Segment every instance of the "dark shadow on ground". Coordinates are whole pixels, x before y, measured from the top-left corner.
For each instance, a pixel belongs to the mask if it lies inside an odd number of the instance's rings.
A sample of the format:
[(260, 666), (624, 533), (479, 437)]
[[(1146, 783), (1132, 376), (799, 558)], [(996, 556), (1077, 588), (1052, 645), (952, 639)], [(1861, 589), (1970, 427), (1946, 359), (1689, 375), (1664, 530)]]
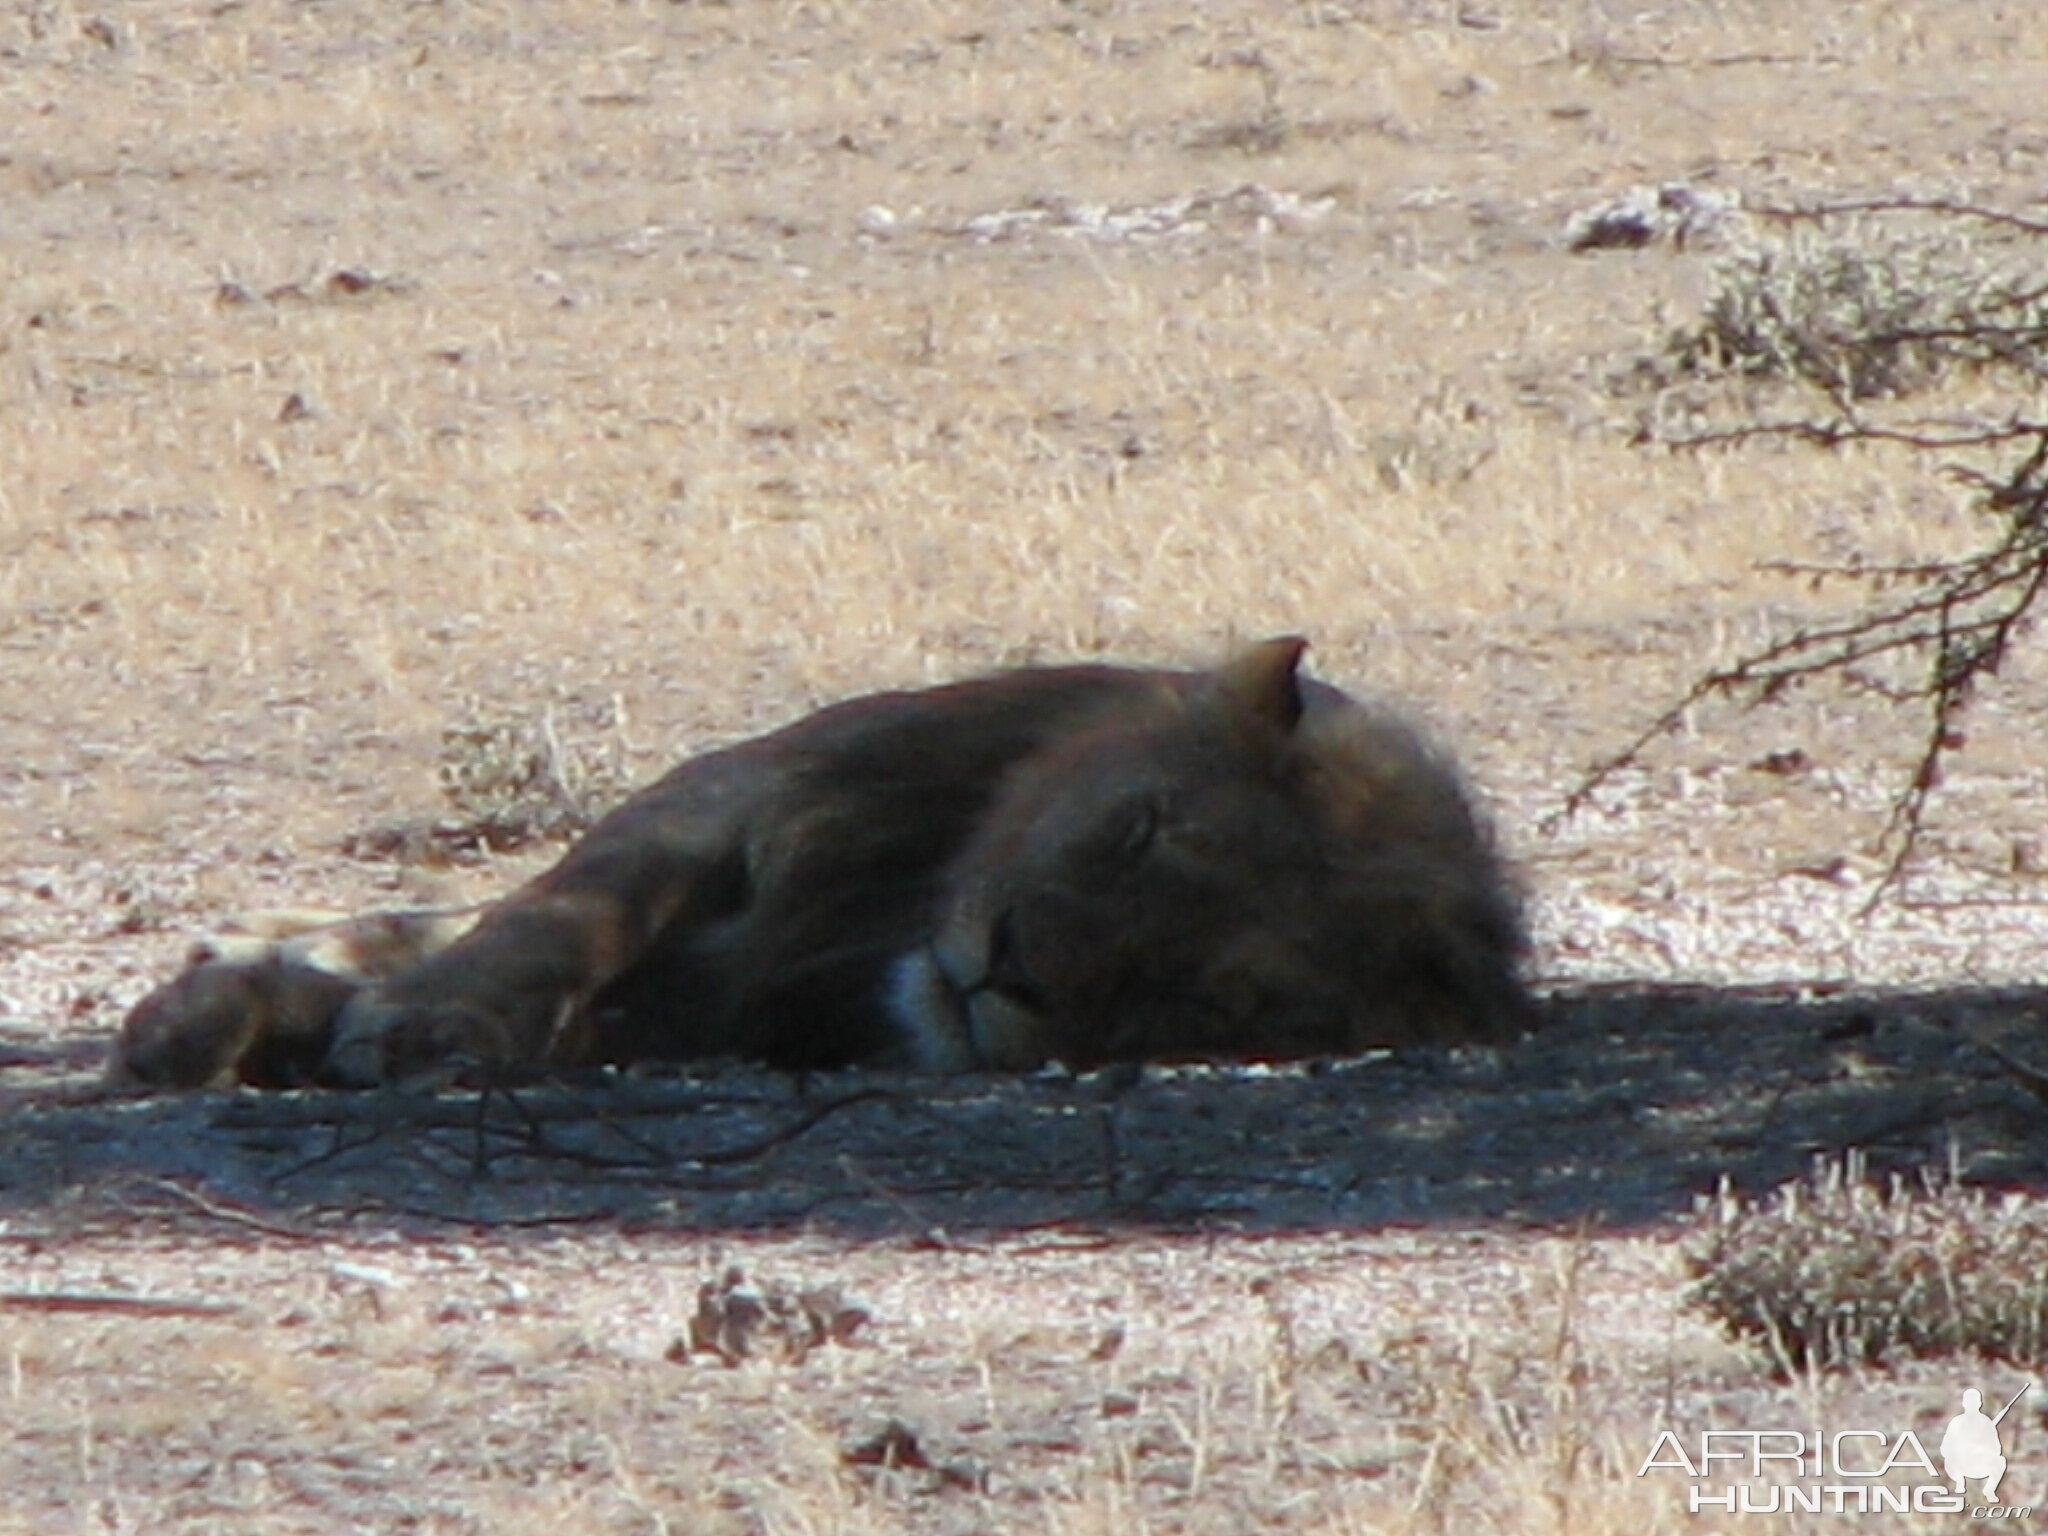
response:
[(1505, 1051), (1417, 1051), (1291, 1068), (1147, 1069), (1143, 1074), (933, 1080), (856, 1073), (800, 1080), (738, 1067), (474, 1095), (219, 1094), (116, 1101), (0, 1052), (0, 1215), (97, 1206), (227, 1209), (313, 1231), (325, 1219), (520, 1225), (612, 1220), (690, 1230), (820, 1229), (858, 1235), (1014, 1230), (1047, 1224), (1278, 1232), (1500, 1221), (1626, 1228), (1682, 1212), (1722, 1180), (1760, 1191), (1804, 1172), (1816, 1158), (1858, 1148), (1874, 1170), (1942, 1164), (1984, 1184), (2048, 1186), (2048, 1082), (2026, 1068), (2048, 1069), (2048, 991), (1809, 996), (1797, 992), (1615, 987), (1553, 996), (1539, 1034)]

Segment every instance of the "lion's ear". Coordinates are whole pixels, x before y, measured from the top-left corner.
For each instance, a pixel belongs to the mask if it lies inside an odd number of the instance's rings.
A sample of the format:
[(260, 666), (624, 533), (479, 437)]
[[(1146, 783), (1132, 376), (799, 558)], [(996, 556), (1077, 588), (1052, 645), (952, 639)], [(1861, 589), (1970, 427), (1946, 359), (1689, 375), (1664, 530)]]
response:
[(1297, 635), (1264, 640), (1238, 654), (1218, 669), (1217, 678), (1224, 696), (1241, 713), (1266, 723), (1283, 733), (1291, 733), (1302, 716), (1304, 705), (1297, 669), (1309, 642)]

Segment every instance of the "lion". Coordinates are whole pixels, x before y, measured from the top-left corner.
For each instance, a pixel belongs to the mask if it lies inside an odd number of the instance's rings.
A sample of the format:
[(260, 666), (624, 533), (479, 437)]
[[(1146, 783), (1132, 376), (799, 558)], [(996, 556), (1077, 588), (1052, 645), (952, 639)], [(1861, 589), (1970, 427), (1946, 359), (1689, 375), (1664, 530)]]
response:
[(768, 735), (687, 761), (601, 819), (555, 866), (472, 920), (408, 931), (406, 962), (373, 972), (300, 952), (204, 961), (137, 1007), (123, 1031), (112, 1068), (123, 1081), (188, 1086), (227, 1080), (366, 1086), (725, 1055), (799, 1071), (860, 1065), (947, 1074), (1156, 1060), (1289, 1059), (1423, 1043), (1504, 1042), (1528, 1024), (1521, 908), (1501, 860), (1455, 766), (1400, 717), (1301, 675), (1302, 638), (1260, 642), (1208, 672), (1089, 666), (1033, 668), (835, 704)]

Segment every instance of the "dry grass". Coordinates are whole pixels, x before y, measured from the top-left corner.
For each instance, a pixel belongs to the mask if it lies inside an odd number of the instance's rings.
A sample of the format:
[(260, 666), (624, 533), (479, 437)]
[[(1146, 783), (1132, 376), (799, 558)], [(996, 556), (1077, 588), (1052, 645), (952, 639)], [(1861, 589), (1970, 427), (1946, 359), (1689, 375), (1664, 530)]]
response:
[[(1584, 1529), (1573, 1517), (1645, 1453), (1638, 1426), (1599, 1395), (1641, 1402), (1657, 1352), (1632, 1336), (1679, 1328), (1685, 1349), (1714, 1348), (1637, 1297), (1671, 1268), (1654, 1248), (1522, 1239), (1332, 1240), (1315, 1246), (1216, 1240), (1102, 1248), (1055, 1239), (945, 1253), (757, 1242), (739, 1248), (593, 1235), (558, 1242), (223, 1247), (174, 1282), (184, 1294), (217, 1287), (242, 1306), (234, 1320), (182, 1322), (0, 1315), (12, 1423), (30, 1428), (7, 1455), (11, 1516), (34, 1528), (193, 1529), (232, 1516), (273, 1529), (323, 1529), (348, 1511), (382, 1528), (538, 1530), (572, 1515), (601, 1530), (921, 1529), (1456, 1530), (1487, 1508), (1527, 1511), (1526, 1531)], [(698, 1281), (735, 1256), (760, 1273), (840, 1281), (857, 1288), (876, 1313), (859, 1346), (729, 1368), (667, 1359)], [(39, 1288), (100, 1288), (161, 1269), (166, 1245), (143, 1238), (86, 1238), (20, 1268)], [(891, 1418), (909, 1427), (931, 1469), (861, 1470), (846, 1455)], [(1668, 1507), (1671, 1491), (1642, 1490), (1612, 1510), (1618, 1521)], [(1524, 1355), (1497, 1348), (1504, 1331), (1528, 1330), (1538, 1346)], [(136, 1363), (111, 1377), (109, 1356)]]
[[(2012, 109), (2039, 93), (2048, 15), (1957, 0), (1903, 0), (1842, 13), (1770, 0), (1166, 5), (1155, 0), (429, 6), (38, 2), (0, 17), (7, 218), (0, 240), (0, 837), (0, 1008), (54, 1034), (102, 1029), (195, 925), (240, 908), (417, 896), (422, 877), (341, 857), (344, 834), (436, 808), (441, 733), (484, 712), (614, 719), (640, 771), (828, 696), (1033, 656), (1200, 657), (1233, 636), (1303, 629), (1332, 677), (1421, 699), (1481, 769), (1538, 884), (1546, 972), (1907, 979), (2024, 972), (2040, 949), (2027, 852), (2045, 785), (2025, 734), (1972, 755), (1929, 851), (1942, 910), (1858, 917), (1859, 841), (1911, 732), (1878, 712), (1806, 699), (1729, 735), (1679, 743), (1656, 776), (1549, 844), (1528, 832), (1569, 776), (1682, 678), (1815, 600), (1755, 571), (1761, 557), (1927, 556), (1967, 536), (1927, 467), (1882, 451), (1674, 457), (1628, 445), (1639, 402), (1610, 383), (1707, 300), (1710, 253), (1565, 253), (1567, 217), (1633, 183), (1688, 176), (1764, 200), (1929, 189), (2013, 202), (2038, 194), (2041, 144)], [(683, 1240), (402, 1246), (352, 1258), (404, 1272), (384, 1316), (324, 1251), (78, 1233), (5, 1249), (7, 1280), (199, 1286), (247, 1299), (251, 1325), (4, 1316), (10, 1444), (0, 1529), (532, 1530), (1631, 1531), (1678, 1525), (1681, 1494), (1628, 1476), (1646, 1416), (1848, 1422), (1860, 1408), (1780, 1395), (1674, 1313), (1678, 1272), (1656, 1242), (1346, 1235), (1246, 1257), (1147, 1242), (1055, 1259), (798, 1249), (760, 1262), (851, 1272), (886, 1321), (876, 1350), (730, 1374), (660, 1360), (713, 1256)], [(987, 1493), (849, 1471), (839, 1452), (885, 1409), (992, 1475)], [(1819, 766), (1790, 784), (1742, 764), (1794, 744)], [(455, 898), (501, 888), (523, 865), (440, 876)], [(1929, 407), (2010, 403), (1963, 379)], [(1106, 1364), (1084, 1358), (1111, 1318), (1132, 1340)], [(982, 216), (1040, 209), (996, 239)]]
[[(1915, 157), (1886, 147), (1885, 70), (2023, 77), (2034, 40), (1983, 23), (1916, 40), (1911, 8), (1867, 39), (1802, 34), (1769, 6), (1672, 7), (1623, 29), (1575, 6), (1483, 31), (1400, 6), (1187, 16), (1169, 6), (860, 8), (409, 11), (335, 4), (278, 20), (167, 4), (123, 8), (110, 48), (67, 6), (17, 26), (12, 174), (25, 210), (0, 253), (11, 314), (0, 594), (15, 645), (67, 707), (22, 709), (41, 763), (8, 828), (24, 847), (174, 826), (216, 776), (167, 771), (163, 758), (247, 745), (281, 780), (309, 779), (343, 802), (422, 795), (438, 730), (463, 695), (624, 694), (653, 758), (822, 696), (1032, 653), (1206, 654), (1227, 635), (1309, 629), (1336, 664), (1426, 623), (1626, 622), (1750, 580), (1755, 557), (1809, 543), (1817, 506), (1856, 507), (1859, 542), (1922, 547), (1927, 517), (1896, 490), (1896, 464), (1677, 461), (1628, 449), (1596, 377), (1621, 351), (1653, 343), (1656, 306), (1697, 307), (1699, 263), (1566, 256), (1556, 240), (1567, 212), (1643, 171), (1719, 173), (1755, 195), (1889, 184)], [(1206, 231), (1119, 242), (1045, 234), (978, 243), (967, 221), (1044, 196), (1145, 207), (1250, 181), (1330, 206), (1304, 225), (1223, 214)], [(1290, 131), (1270, 154), (1190, 147), (1268, 104)], [(1792, 63), (1688, 69), (1630, 64), (1752, 52)], [(1801, 106), (1758, 143), (1748, 93)], [(267, 836), (327, 832), (282, 795)], [(1990, 152), (1947, 173), (1977, 183), (1998, 171)], [(863, 232), (872, 207), (896, 214), (888, 239)], [(167, 717), (130, 740), (138, 700)]]
[[(2011, 1374), (1972, 1362), (1772, 1388), (1678, 1304), (1680, 1265), (1666, 1242), (1472, 1233), (1094, 1243), (1057, 1235), (957, 1248), (619, 1236), (246, 1243), (217, 1228), (211, 1244), (147, 1229), (74, 1234), (57, 1250), (14, 1249), (11, 1284), (105, 1293), (131, 1287), (235, 1302), (228, 1319), (180, 1321), (0, 1310), (10, 1530), (424, 1530), (760, 1531), (1365, 1532), (1616, 1532), (1688, 1528), (1684, 1476), (1639, 1471), (1666, 1426), (1694, 1445), (1703, 1427), (1913, 1429), (1932, 1447), (1960, 1380), (2001, 1383)], [(782, 1283), (832, 1281), (858, 1292), (875, 1314), (857, 1345), (724, 1366), (671, 1358), (698, 1284), (734, 1260)], [(860, 1466), (857, 1449), (893, 1420), (915, 1439), (911, 1466)], [(2015, 1499), (2039, 1431), (2009, 1424)]]

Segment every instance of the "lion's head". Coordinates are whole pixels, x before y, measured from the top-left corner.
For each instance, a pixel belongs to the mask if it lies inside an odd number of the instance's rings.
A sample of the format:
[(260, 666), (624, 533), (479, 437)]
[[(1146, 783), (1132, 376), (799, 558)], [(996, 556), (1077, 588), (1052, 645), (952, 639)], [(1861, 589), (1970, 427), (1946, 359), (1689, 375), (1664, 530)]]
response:
[(950, 873), (932, 941), (897, 966), (893, 1006), (916, 1040), (910, 1054), (924, 1066), (1027, 1068), (1055, 1058), (1077, 1066), (1122, 1059), (1233, 1056), (1282, 1058), (1416, 1042), (1494, 1040), (1514, 1032), (1527, 1012), (1516, 970), (1524, 943), (1518, 908), (1454, 770), (1403, 724), (1296, 674), (1303, 643), (1289, 638), (1257, 646), (1227, 666), (1041, 751), (1014, 769)]

